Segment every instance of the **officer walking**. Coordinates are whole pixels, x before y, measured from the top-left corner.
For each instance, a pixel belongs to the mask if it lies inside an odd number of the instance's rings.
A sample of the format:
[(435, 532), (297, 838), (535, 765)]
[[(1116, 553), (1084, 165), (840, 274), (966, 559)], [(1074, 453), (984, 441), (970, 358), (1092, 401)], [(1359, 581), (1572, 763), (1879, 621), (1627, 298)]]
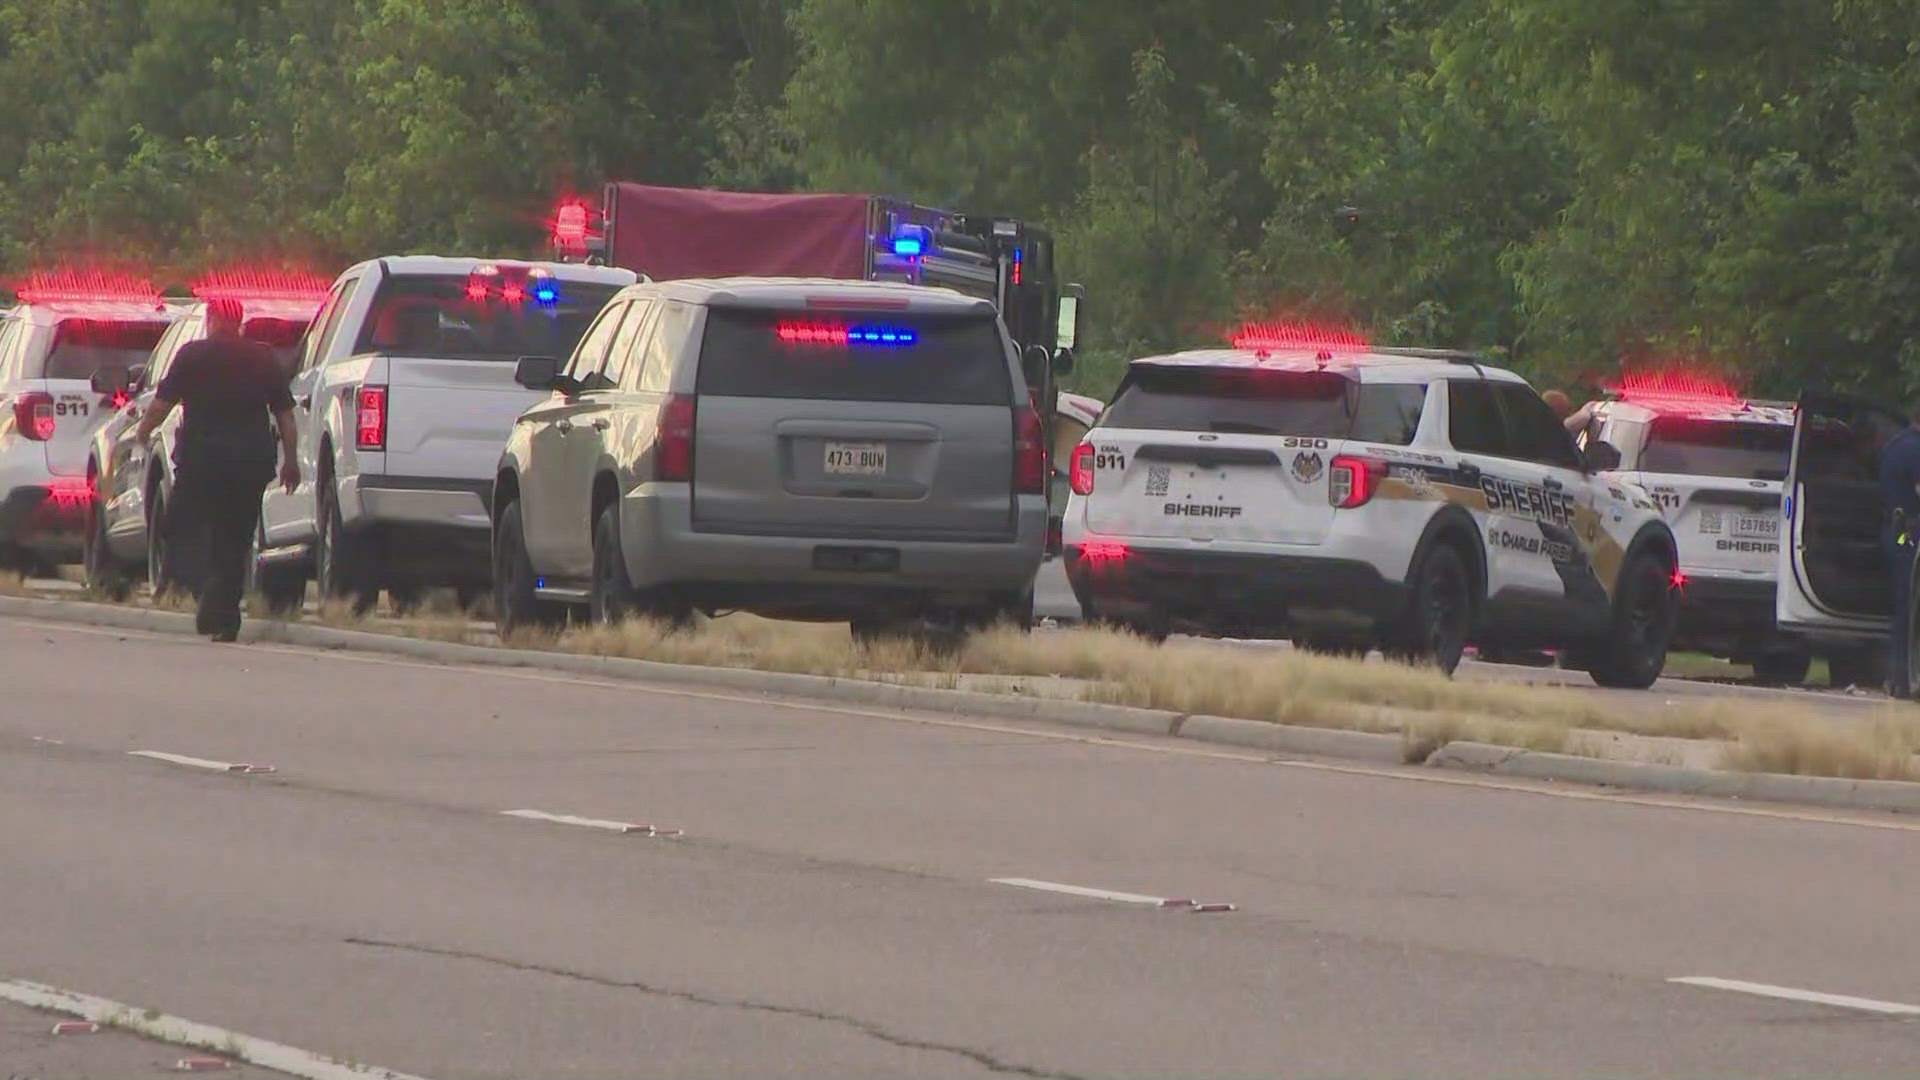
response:
[(268, 346), (242, 337), (244, 309), (238, 301), (226, 298), (209, 301), (206, 312), (208, 337), (183, 346), (156, 390), (154, 401), (137, 428), (136, 439), (143, 444), (178, 404), (186, 410), (174, 449), (175, 493), (164, 522), (156, 523), (177, 541), (197, 533), (206, 537), (208, 574), (199, 601), (195, 628), (218, 643), (237, 639), (246, 566), (265, 488), (274, 475), (274, 440), (268, 418), (278, 427), (280, 454), (279, 481), (291, 493), (301, 476), (295, 456), (295, 426), (287, 375)]
[(1909, 425), (1892, 436), (1882, 448), (1879, 466), (1880, 493), (1887, 517), (1882, 534), (1882, 547), (1890, 577), (1891, 617), (1889, 631), (1888, 693), (1902, 700), (1913, 696), (1909, 667), (1909, 615), (1911, 576), (1915, 559), (1916, 541), (1920, 539), (1920, 404), (1911, 411)]

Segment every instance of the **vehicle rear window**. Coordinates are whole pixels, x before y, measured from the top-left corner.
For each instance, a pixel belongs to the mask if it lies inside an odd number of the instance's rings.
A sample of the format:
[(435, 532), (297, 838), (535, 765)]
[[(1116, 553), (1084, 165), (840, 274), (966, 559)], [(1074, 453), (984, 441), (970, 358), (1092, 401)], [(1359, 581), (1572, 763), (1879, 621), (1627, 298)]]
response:
[(152, 350), (170, 324), (164, 321), (109, 321), (93, 319), (65, 319), (57, 325), (51, 349), (45, 357), (38, 375), (29, 370), (25, 376), (57, 380), (89, 380), (98, 372), (125, 372), (134, 366), (145, 364)]
[(1784, 480), (1788, 467), (1793, 429), (1789, 425), (1703, 420), (1681, 417), (1660, 417), (1653, 420), (1641, 458), (1641, 470), (1645, 472), (1758, 480)]
[(281, 368), (290, 373), (297, 367), (298, 359), (297, 346), (310, 324), (307, 320), (269, 317), (248, 318), (243, 328), (243, 336), (268, 345)]
[(618, 290), (616, 286), (557, 281), (558, 300), (540, 304), (529, 297), (509, 302), (493, 291), (481, 299), (470, 298), (468, 276), (387, 276), (381, 283), (354, 349), (357, 353), (386, 352), (429, 357), (511, 362), (523, 356), (568, 357), (596, 314)]
[[(719, 396), (964, 405), (1012, 405), (1013, 393), (1008, 354), (996, 319), (990, 316), (937, 317), (896, 312), (825, 317), (817, 312), (776, 312), (715, 308), (709, 310), (696, 381), (698, 393)], [(891, 343), (853, 339), (887, 333), (902, 339)]]
[(1101, 417), (1101, 427), (1336, 438), (1397, 445), (1410, 444), (1417, 430), (1425, 399), (1425, 386), (1414, 384), (1363, 384), (1341, 373), (1139, 365), (1130, 372), (1115, 399)]

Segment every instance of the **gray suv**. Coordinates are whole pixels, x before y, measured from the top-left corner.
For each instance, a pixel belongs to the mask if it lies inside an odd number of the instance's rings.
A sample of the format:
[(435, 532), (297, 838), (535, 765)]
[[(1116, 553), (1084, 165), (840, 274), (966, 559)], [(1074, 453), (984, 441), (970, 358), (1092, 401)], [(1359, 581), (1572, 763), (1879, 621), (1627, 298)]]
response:
[(502, 629), (559, 623), (580, 606), (598, 623), (637, 613), (680, 622), (696, 612), (750, 611), (776, 618), (851, 622), (857, 636), (928, 624), (962, 629), (1004, 619), (1027, 626), (1047, 528), (1046, 447), (1012, 342), (989, 302), (944, 289), (847, 281), (741, 278), (648, 283), (627, 287), (606, 305), (569, 359), (525, 357), (515, 373), (521, 384), (550, 395), (517, 418), (502, 458), (492, 499), (496, 609)]

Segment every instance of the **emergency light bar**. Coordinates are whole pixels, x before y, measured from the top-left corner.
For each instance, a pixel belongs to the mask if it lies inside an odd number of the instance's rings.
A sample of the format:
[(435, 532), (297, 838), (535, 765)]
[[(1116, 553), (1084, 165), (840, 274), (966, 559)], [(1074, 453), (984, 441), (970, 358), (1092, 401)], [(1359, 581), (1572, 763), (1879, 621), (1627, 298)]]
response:
[(465, 287), (465, 295), (471, 302), (482, 303), (495, 295), (508, 304), (521, 304), (530, 298), (542, 306), (556, 303), (561, 295), (557, 281), (550, 270), (542, 267), (525, 268), (511, 267), (503, 268), (496, 264), (486, 263), (473, 267)]
[(850, 325), (834, 322), (806, 322), (784, 320), (776, 324), (775, 334), (783, 344), (794, 345), (909, 347), (917, 343), (917, 331), (907, 327), (869, 324)]
[(1301, 322), (1247, 322), (1233, 333), (1230, 340), (1232, 348), (1260, 353), (1310, 350), (1327, 353), (1338, 351), (1355, 352), (1365, 351), (1370, 345), (1363, 336), (1351, 330), (1327, 327)]
[(272, 270), (240, 269), (211, 272), (202, 276), (190, 288), (191, 295), (201, 300), (232, 299), (245, 303), (253, 301), (319, 305), (325, 300), (331, 283), (315, 275)]
[(916, 225), (905, 225), (897, 228), (891, 239), (891, 249), (893, 254), (900, 257), (912, 258), (927, 255), (933, 248), (932, 230), (924, 226)]
[(100, 270), (82, 271), (62, 269), (50, 272), (34, 272), (15, 290), (19, 303), (28, 304), (130, 304), (159, 310), (163, 308), (161, 293), (149, 280), (128, 273)]
[(1620, 400), (1652, 408), (1687, 410), (1721, 409), (1736, 411), (1746, 408), (1748, 403), (1727, 379), (1712, 373), (1664, 369), (1652, 371), (1629, 371), (1614, 385), (1606, 389)]

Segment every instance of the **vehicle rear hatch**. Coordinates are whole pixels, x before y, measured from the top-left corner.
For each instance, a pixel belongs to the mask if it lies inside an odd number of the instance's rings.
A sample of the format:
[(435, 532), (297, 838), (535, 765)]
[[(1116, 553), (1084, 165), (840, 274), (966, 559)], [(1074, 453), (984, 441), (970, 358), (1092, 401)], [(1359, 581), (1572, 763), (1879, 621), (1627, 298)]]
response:
[[(384, 355), (387, 392), (384, 472), (391, 476), (483, 480), (493, 477), (501, 450), (519, 414), (546, 396), (514, 382), (515, 361), (530, 354), (567, 359), (592, 319), (618, 289), (612, 284), (554, 280), (552, 302), (536, 300), (533, 285), (523, 283), (508, 297), (498, 285), (476, 287), (474, 277), (462, 275), (396, 275), (385, 278), (364, 325), (355, 351)], [(506, 270), (493, 277), (513, 281)]]
[(901, 310), (819, 312), (717, 307), (710, 309), (698, 365), (693, 488), (693, 524), (704, 530), (846, 538), (983, 540), (1009, 537), (1014, 529), (1015, 402), (1012, 363), (1005, 337), (990, 310), (973, 308), (951, 314)]
[(1880, 447), (1906, 424), (1902, 416), (1868, 402), (1836, 396), (1808, 394), (1802, 398), (1795, 420), (1792, 456), (1786, 485), (1789, 543), (1783, 570), (1794, 573), (1798, 589), (1825, 615), (1864, 620), (1886, 620), (1890, 610), (1887, 569), (1880, 539), (1885, 514), (1877, 477)]
[(1788, 424), (1661, 415), (1652, 421), (1637, 471), (1623, 475), (1652, 494), (1674, 532), (1683, 571), (1774, 574), (1781, 540), (1780, 499), (1791, 451), (1792, 429)]
[(1345, 448), (1363, 385), (1346, 372), (1271, 367), (1136, 363), (1087, 441), (1093, 446), (1094, 488), (1086, 498), (1086, 527), (1097, 535), (1318, 545), (1326, 538), (1336, 512), (1328, 497), (1329, 464)]
[(93, 432), (113, 414), (114, 400), (92, 390), (91, 381), (96, 373), (116, 373), (123, 376), (133, 367), (146, 364), (152, 350), (171, 323), (157, 312), (152, 319), (112, 319), (89, 316), (64, 319), (55, 324), (45, 349), (38, 350), (38, 363), (30, 356), (26, 370), (28, 392), (42, 392), (52, 397), (53, 436), (41, 443), (48, 470), (57, 477), (84, 477)]

